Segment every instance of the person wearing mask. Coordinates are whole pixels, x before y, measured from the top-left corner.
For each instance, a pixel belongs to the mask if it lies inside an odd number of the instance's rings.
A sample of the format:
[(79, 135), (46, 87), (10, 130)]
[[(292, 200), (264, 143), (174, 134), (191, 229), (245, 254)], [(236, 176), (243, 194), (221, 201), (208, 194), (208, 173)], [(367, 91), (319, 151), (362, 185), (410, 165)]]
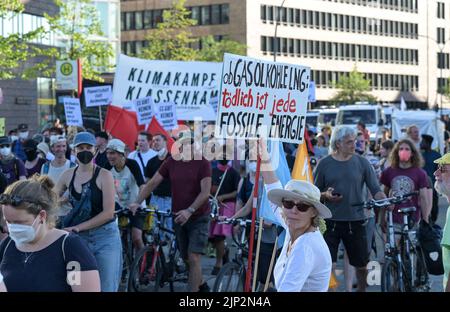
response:
[[(153, 135), (152, 144), (153, 148), (158, 154), (149, 160), (146, 167), (145, 174), (146, 179), (150, 180), (158, 171), (165, 160), (169, 158), (170, 155), (167, 149), (167, 139), (164, 135), (160, 134)], [(158, 210), (166, 212), (170, 211), (172, 207), (171, 186), (169, 179), (164, 179), (153, 191), (151, 196), (150, 203), (151, 205), (156, 206)], [(172, 218), (164, 218), (163, 222), (163, 226), (169, 229), (173, 229)]]
[(0, 137), (0, 170), (5, 176), (7, 180), (7, 184), (9, 185), (19, 180), (26, 179), (26, 170), (23, 162), (12, 153), (11, 144), (9, 137)]
[(39, 157), (48, 161), (51, 161), (55, 159), (55, 156), (50, 151), (49, 144), (45, 142), (42, 142), (37, 145), (38, 158)]
[[(8, 292), (95, 292), (100, 290), (100, 279), (95, 258), (85, 242), (77, 235), (54, 227), (55, 213), (57, 206), (57, 196), (53, 189), (54, 183), (46, 176), (33, 176), (30, 180), (16, 182), (8, 187), (4, 194), (0, 195), (0, 202), (4, 218), (8, 226), (9, 236), (0, 244), (0, 271), (4, 279), (4, 286)], [(72, 271), (73, 263), (77, 263), (77, 272)]]
[(190, 292), (208, 292), (209, 288), (206, 282), (202, 282), (202, 268), (201, 257), (207, 244), (210, 208), (208, 201), (211, 188), (211, 163), (201, 156), (200, 160), (195, 160), (200, 154), (202, 150), (201, 142), (194, 142), (194, 135), (189, 131), (184, 131), (179, 134), (179, 139), (175, 142), (180, 148), (180, 153), (175, 156), (171, 154), (158, 171), (144, 186), (140, 191), (138, 198), (135, 203), (129, 206), (130, 210), (136, 210), (141, 204), (165, 178), (170, 180), (171, 184), (172, 204), (172, 210), (175, 216), (174, 227), (176, 237), (182, 258), (189, 263), (189, 270), (188, 287)]
[(10, 139), (12, 143), (18, 140), (19, 139), (17, 129), (13, 129), (8, 132), (8, 136)]
[(138, 136), (138, 150), (131, 152), (127, 157), (136, 161), (139, 165), (142, 174), (145, 178), (145, 169), (147, 164), (149, 160), (158, 154), (151, 148), (152, 140), (152, 135), (146, 132), (141, 132)]
[(424, 164), (423, 168), (427, 174), (429, 178), (431, 183), (432, 193), (432, 207), (430, 217), (432, 222), (435, 223), (438, 217), (439, 209), (438, 203), (439, 197), (437, 192), (432, 186), (436, 183), (434, 173), (438, 168), (438, 164), (434, 163), (437, 159), (441, 158), (441, 154), (436, 151), (432, 150), (432, 145), (434, 138), (431, 136), (426, 134), (422, 134), (422, 140), (420, 145), (421, 147), (422, 156), (424, 160)]
[(68, 190), (69, 201), (73, 208), (62, 220), (62, 225), (65, 231), (78, 233), (88, 244), (96, 259), (99, 271), (102, 291), (107, 292), (117, 292), (122, 272), (122, 245), (118, 226), (115, 216), (115, 192), (113, 176), (111, 172), (93, 164), (96, 141), (93, 134), (86, 132), (78, 132), (74, 138), (73, 144), (78, 163), (77, 167), (66, 170), (57, 182), (56, 189), (59, 196)]
[[(416, 211), (411, 214), (411, 219), (416, 225), (422, 219), (428, 223), (432, 205), (430, 201), (429, 191), (428, 193), (429, 181), (426, 172), (422, 169), (423, 163), (423, 158), (416, 148), (414, 143), (409, 139), (403, 139), (396, 143), (390, 155), (391, 166), (382, 172), (380, 180), (385, 187), (385, 194), (390, 197), (407, 194), (415, 191), (419, 191), (419, 195), (415, 196), (401, 204), (395, 205), (393, 212), (393, 222), (399, 230), (403, 223), (403, 215), (397, 211), (399, 208), (410, 207), (416, 207)], [(385, 210), (381, 210), (382, 215), (381, 224), (384, 230), (387, 223)]]
[[(227, 158), (224, 153), (221, 158), (225, 158), (218, 160), (217, 167), (212, 169), (212, 180), (211, 195), (215, 196), (217, 192), (217, 199), (219, 206), (219, 211), (215, 212), (222, 217), (232, 217), (235, 212), (235, 206), (238, 186), (240, 179), (239, 173), (232, 167), (228, 165), (229, 160)], [(214, 220), (211, 223), (209, 230), (209, 238), (216, 250), (216, 263), (212, 271), (211, 275), (217, 275), (223, 265), (223, 261), (225, 254), (225, 239), (232, 236), (232, 225), (222, 224)], [(226, 146), (221, 147), (225, 150)]]
[(25, 163), (26, 175), (27, 178), (29, 178), (35, 174), (37, 173), (39, 174), (44, 163), (46, 163), (46, 160), (39, 157), (38, 158), (37, 145), (38, 145), (36, 141), (32, 139), (29, 139), (25, 141), (24, 140), (23, 147), (27, 159)]
[(66, 158), (67, 144), (67, 139), (63, 136), (52, 137), (52, 139), (50, 147), (52, 152), (55, 156), (54, 160), (46, 162), (41, 169), (41, 174), (47, 175), (52, 179), (54, 183), (57, 183), (62, 173), (68, 169), (76, 166), (76, 163), (72, 162)]
[(111, 166), (108, 160), (106, 150), (109, 138), (107, 133), (103, 131), (100, 131), (95, 134), (96, 141), (96, 145), (97, 153), (95, 157), (95, 161), (94, 161), (97, 166), (110, 170)]
[(332, 214), (331, 218), (326, 220), (326, 229), (324, 237), (330, 250), (333, 261), (333, 270), (335, 270), (339, 246), (342, 241), (349, 258), (349, 263), (356, 268), (356, 274), (358, 291), (364, 292), (367, 285), (367, 265), (369, 261), (369, 250), (367, 238), (367, 216), (363, 210), (354, 209), (353, 204), (363, 202), (365, 199), (364, 184), (368, 189), (375, 200), (387, 198), (381, 190), (377, 177), (373, 168), (367, 159), (355, 153), (356, 132), (354, 128), (340, 125), (334, 129), (330, 142), (331, 153), (320, 161), (314, 171), (314, 183), (322, 192), (321, 199), (330, 210)]
[(19, 124), (18, 129), (18, 140), (12, 142), (12, 151), (17, 158), (18, 158), (24, 162), (26, 161), (26, 157), (25, 153), (23, 149), (23, 145), (24, 141), (28, 139), (29, 133), (27, 124)]
[[(125, 156), (125, 143), (118, 139), (113, 139), (108, 142), (106, 149), (107, 158), (111, 167), (111, 172), (113, 176), (115, 188), (115, 201), (122, 208), (127, 208), (129, 204), (133, 203), (136, 199), (138, 195), (140, 186), (144, 184), (144, 181), (137, 162), (131, 159), (127, 159)], [(132, 239), (134, 247), (138, 251), (144, 247), (144, 243), (142, 237), (142, 232), (145, 220), (145, 216), (137, 215), (132, 215), (130, 218)]]
[(407, 137), (406, 138), (412, 141), (414, 144), (417, 150), (420, 150), (420, 145), (421, 141), (419, 128), (415, 125), (410, 125), (412, 126), (407, 127), (406, 132)]

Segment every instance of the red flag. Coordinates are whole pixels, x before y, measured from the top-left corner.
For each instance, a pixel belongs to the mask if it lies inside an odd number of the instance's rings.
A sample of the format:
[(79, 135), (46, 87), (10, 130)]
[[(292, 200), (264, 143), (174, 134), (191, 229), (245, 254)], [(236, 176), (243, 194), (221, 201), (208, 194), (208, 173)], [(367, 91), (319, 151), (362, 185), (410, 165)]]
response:
[(165, 136), (167, 140), (167, 149), (170, 153), (171, 149), (171, 148), (174, 142), (173, 138), (170, 135), (160, 124), (154, 116), (151, 121), (147, 130), (147, 132), (151, 134), (153, 136), (159, 134), (161, 134)]
[(123, 141), (129, 147), (131, 151), (135, 151), (135, 143), (138, 135), (140, 131), (144, 130), (144, 126), (139, 126), (137, 121), (137, 117), (135, 112), (128, 111), (122, 108), (113, 105), (109, 105), (105, 120), (104, 129), (108, 132), (113, 136)]

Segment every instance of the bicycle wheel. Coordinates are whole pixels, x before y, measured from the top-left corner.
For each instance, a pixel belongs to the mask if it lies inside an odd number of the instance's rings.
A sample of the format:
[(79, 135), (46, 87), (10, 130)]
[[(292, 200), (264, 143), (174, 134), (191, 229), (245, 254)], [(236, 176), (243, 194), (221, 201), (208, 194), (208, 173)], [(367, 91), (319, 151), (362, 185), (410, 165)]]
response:
[(415, 249), (416, 259), (416, 274), (415, 287), (415, 291), (422, 292), (429, 292), (430, 290), (429, 279), (429, 275), (427, 269), (425, 260), (424, 255), (422, 250), (418, 245)]
[(159, 290), (161, 282), (163, 275), (163, 270), (161, 260), (159, 256), (155, 255), (153, 246), (147, 246), (139, 252), (136, 256), (132, 264), (129, 279), (128, 290), (136, 292), (147, 292), (149, 291), (156, 292)]
[(245, 276), (245, 271), (242, 266), (235, 262), (230, 262), (225, 264), (219, 272), (215, 281), (213, 288), (213, 292), (244, 292)]
[(392, 259), (386, 259), (385, 263), (384, 263), (382, 268), (381, 285), (381, 292), (404, 292), (402, 280), (400, 282), (399, 270), (400, 270), (398, 262)]

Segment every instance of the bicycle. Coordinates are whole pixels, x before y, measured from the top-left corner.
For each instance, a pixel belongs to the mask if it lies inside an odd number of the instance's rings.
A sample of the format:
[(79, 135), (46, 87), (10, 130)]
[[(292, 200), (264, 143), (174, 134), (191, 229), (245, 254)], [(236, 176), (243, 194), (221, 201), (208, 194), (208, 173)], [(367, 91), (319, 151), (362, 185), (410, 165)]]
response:
[(156, 221), (153, 229), (146, 234), (146, 239), (148, 243), (134, 258), (131, 268), (128, 286), (128, 290), (138, 292), (149, 291), (157, 292), (168, 284), (171, 292), (174, 292), (174, 282), (187, 283), (186, 268), (178, 249), (174, 231), (163, 226), (162, 218), (172, 217), (172, 212), (162, 212), (155, 209), (144, 208), (143, 211), (147, 213), (154, 213), (156, 216)]
[[(247, 239), (247, 224), (251, 224), (251, 220), (241, 219), (233, 219), (227, 218), (218, 222), (225, 224), (239, 225), (242, 230), (239, 240), (233, 235), (234, 246), (238, 247), (233, 260), (223, 265), (216, 278), (212, 292), (243, 292), (245, 283), (246, 273), (246, 263), (245, 258), (248, 258)], [(255, 232), (259, 225), (259, 221), (256, 221)]]
[[(388, 222), (387, 241), (385, 244), (385, 252), (384, 261), (381, 274), (381, 288), (382, 292), (405, 292), (428, 291), (430, 290), (428, 273), (426, 267), (424, 256), (416, 235), (416, 230), (412, 228), (411, 223), (410, 215), (417, 210), (414, 206), (397, 209), (403, 215), (402, 231), (394, 231), (393, 215), (392, 211), (388, 210)], [(400, 204), (408, 198), (419, 193), (417, 192), (410, 193), (380, 200), (373, 200), (352, 206), (361, 206), (366, 209), (381, 208), (385, 208), (391, 205)], [(395, 239), (395, 235), (401, 236), (397, 247)]]

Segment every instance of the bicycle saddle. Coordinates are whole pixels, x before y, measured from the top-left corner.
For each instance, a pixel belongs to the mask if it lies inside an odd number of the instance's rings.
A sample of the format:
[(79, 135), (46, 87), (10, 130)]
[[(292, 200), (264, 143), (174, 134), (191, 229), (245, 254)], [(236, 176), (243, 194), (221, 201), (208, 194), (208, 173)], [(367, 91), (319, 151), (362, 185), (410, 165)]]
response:
[(416, 208), (414, 207), (406, 207), (404, 208), (400, 208), (398, 211), (398, 212), (406, 214), (407, 213), (411, 212), (415, 212), (416, 210)]

